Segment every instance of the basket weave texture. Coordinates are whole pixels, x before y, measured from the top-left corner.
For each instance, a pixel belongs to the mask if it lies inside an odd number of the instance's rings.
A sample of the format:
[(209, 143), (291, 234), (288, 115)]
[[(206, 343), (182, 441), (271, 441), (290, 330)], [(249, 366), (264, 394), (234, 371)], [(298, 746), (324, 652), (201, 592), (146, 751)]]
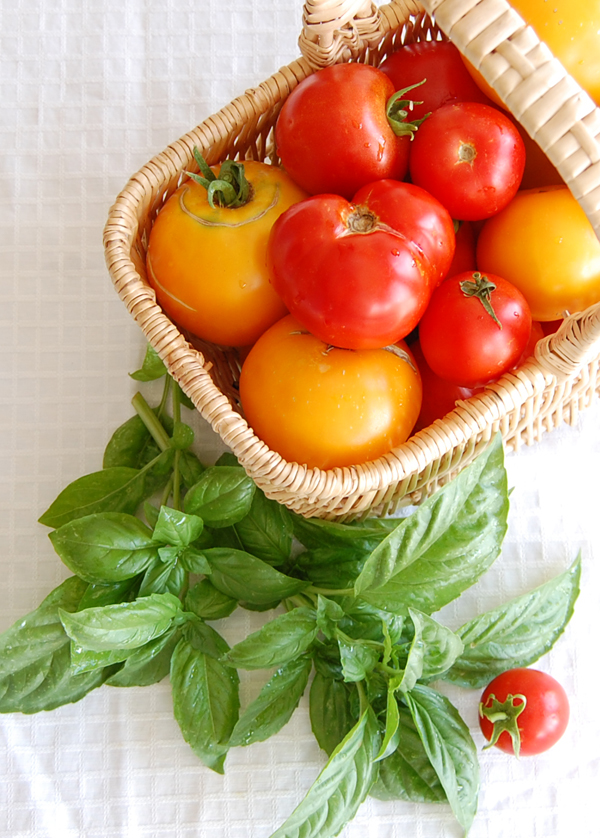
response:
[(505, 376), (377, 461), (324, 471), (287, 461), (257, 438), (242, 415), (237, 392), (240, 361), (237, 351), (202, 342), (176, 327), (161, 310), (146, 279), (145, 255), (149, 232), (159, 209), (191, 170), (197, 169), (192, 152), (196, 145), (211, 166), (228, 157), (278, 162), (272, 130), (283, 102), (296, 84), (320, 68), (337, 62), (358, 61), (377, 65), (398, 46), (424, 39), (448, 37), (477, 68), (551, 160), (579, 202), (600, 238), (600, 110), (505, 0), (397, 0), (378, 7), (367, 0), (306, 0), (303, 9), (299, 58), (230, 103), (162, 151), (131, 177), (110, 211), (104, 233), (106, 264), (117, 292), (143, 333), (198, 409), (265, 494), (301, 514), (341, 520), (388, 513), (402, 504), (417, 502), (468, 464), (498, 431), (510, 450), (538, 441), (543, 434), (565, 422), (572, 424), (600, 390), (600, 304), (566, 318), (558, 332), (538, 342), (534, 356), (517, 370)]

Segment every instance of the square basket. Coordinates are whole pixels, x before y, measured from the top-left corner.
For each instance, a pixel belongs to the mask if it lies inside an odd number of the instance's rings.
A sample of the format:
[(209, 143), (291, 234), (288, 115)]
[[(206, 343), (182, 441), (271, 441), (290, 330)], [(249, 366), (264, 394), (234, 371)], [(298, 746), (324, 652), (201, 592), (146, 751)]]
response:
[(110, 211), (104, 233), (106, 263), (115, 288), (145, 336), (201, 413), (265, 494), (303, 515), (342, 520), (389, 513), (401, 505), (417, 502), (468, 464), (499, 430), (509, 449), (532, 443), (563, 422), (574, 423), (580, 409), (588, 407), (600, 387), (600, 304), (566, 318), (558, 332), (539, 341), (532, 359), (469, 399), (458, 403), (456, 409), (380, 459), (356, 466), (321, 470), (285, 460), (257, 437), (240, 412), (237, 384), (241, 364), (237, 350), (211, 345), (181, 331), (162, 311), (146, 278), (145, 255), (149, 232), (159, 208), (195, 167), (193, 150), (196, 145), (211, 166), (228, 157), (278, 162), (272, 131), (281, 106), (292, 89), (308, 75), (329, 64), (354, 60), (378, 66), (398, 46), (423, 39), (449, 38), (480, 72), (550, 159), (583, 208), (598, 235), (600, 231), (600, 111), (506, 0), (397, 0), (378, 7), (367, 0), (305, 0), (299, 44), (302, 56), (230, 103), (158, 154), (130, 179)]

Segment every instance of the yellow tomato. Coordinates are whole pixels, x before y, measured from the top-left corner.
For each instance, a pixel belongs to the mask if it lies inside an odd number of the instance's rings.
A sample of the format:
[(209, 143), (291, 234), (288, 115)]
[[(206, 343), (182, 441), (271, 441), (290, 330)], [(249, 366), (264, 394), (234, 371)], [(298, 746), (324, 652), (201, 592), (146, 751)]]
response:
[(582, 310), (600, 300), (600, 244), (589, 221), (566, 185), (521, 191), (505, 209), (485, 223), (479, 235), (477, 246), (477, 264), (480, 271), (497, 274), (515, 285), (527, 299), (534, 320), (551, 321)]
[(264, 163), (247, 161), (243, 164), (246, 176), (251, 185), (251, 196), (247, 204), (237, 207), (210, 206), (205, 187), (192, 180), (186, 181), (168, 200), (160, 211), (150, 233), (147, 257), (148, 280), (155, 290), (159, 304), (171, 319), (200, 338), (225, 346), (242, 346), (251, 344), (271, 325), (286, 314), (286, 309), (270, 284), (265, 246), (272, 226), (283, 210), (307, 196), (282, 169)]
[(361, 463), (376, 459), (407, 439), (418, 417), (422, 398), (421, 380), (416, 365), (405, 344), (401, 342), (390, 349), (351, 350), (332, 348), (303, 329), (293, 317), (286, 316), (262, 335), (250, 351), (243, 365), (240, 380), (240, 396), (245, 416), (259, 438), (289, 461), (324, 469)]
[[(511, 5), (534, 30), (540, 39), (545, 42), (552, 52), (561, 62), (569, 74), (587, 91), (597, 104), (600, 104), (600, 0), (509, 0)], [(472, 66), (465, 62), (484, 91), (498, 102), (499, 98)]]

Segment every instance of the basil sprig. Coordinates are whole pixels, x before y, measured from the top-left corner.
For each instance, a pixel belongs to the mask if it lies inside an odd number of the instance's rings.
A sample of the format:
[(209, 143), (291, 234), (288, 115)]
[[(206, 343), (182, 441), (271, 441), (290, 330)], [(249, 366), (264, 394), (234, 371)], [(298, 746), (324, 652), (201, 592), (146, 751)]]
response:
[[(404, 518), (344, 523), (302, 518), (265, 496), (229, 453), (207, 468), (192, 450), (194, 434), (180, 410), (193, 407), (151, 347), (132, 379), (143, 382), (165, 378), (161, 403), (151, 408), (140, 392), (134, 396), (135, 414), (116, 430), (106, 446), (102, 469), (70, 483), (39, 520), (51, 529), (49, 541), (72, 574), (33, 611), (0, 635), (0, 712), (34, 713), (78, 700), (101, 684), (117, 687), (146, 686), (170, 677), (174, 714), (186, 742), (209, 769), (223, 774), (229, 749), (266, 740), (288, 722), (310, 684), (308, 700), (313, 733), (329, 758), (305, 797), (271, 838), (335, 836), (352, 817), (367, 796), (448, 804), (466, 834), (476, 814), (479, 783), (478, 755), (468, 728), (451, 702), (434, 684), (441, 681), (478, 690), (499, 673), (516, 666), (528, 666), (552, 648), (570, 620), (579, 590), (580, 558), (557, 577), (452, 631), (434, 615), (475, 583), (499, 556), (507, 527), (509, 502), (501, 439), (496, 437), (468, 467)], [(231, 647), (210, 622), (228, 618), (239, 607), (268, 613), (261, 627)], [(267, 670), (261, 691), (248, 705), (240, 694), (239, 670)]]

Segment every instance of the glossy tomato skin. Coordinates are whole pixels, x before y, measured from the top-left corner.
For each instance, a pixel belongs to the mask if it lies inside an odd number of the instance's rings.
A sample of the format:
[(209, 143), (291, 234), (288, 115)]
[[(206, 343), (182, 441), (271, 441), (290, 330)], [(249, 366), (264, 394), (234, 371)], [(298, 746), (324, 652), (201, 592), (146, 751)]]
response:
[(453, 259), (447, 273), (447, 278), (459, 273), (476, 270), (477, 266), (476, 257), (476, 234), (472, 222), (464, 221), (458, 225), (458, 229), (455, 234), (455, 240), (456, 244)]
[(407, 439), (418, 416), (421, 399), (421, 384), (419, 374), (406, 345), (401, 343), (393, 351), (386, 349), (353, 351), (330, 347), (310, 334), (292, 316), (287, 316), (268, 330), (254, 345), (243, 364), (240, 380), (240, 398), (246, 418), (259, 438), (289, 461), (324, 469), (361, 463), (377, 459)]
[(477, 263), (480, 270), (499, 274), (519, 288), (528, 301), (534, 320), (549, 321), (563, 318), (566, 314), (581, 311), (600, 300), (600, 244), (584, 212), (567, 187), (556, 186), (521, 191), (502, 212), (485, 223), (478, 238), (477, 249)]
[(441, 378), (433, 372), (427, 363), (421, 349), (418, 339), (410, 345), (410, 350), (414, 358), (420, 373), (423, 391), (421, 409), (414, 428), (415, 432), (427, 427), (437, 420), (442, 418), (455, 409), (458, 401), (467, 399), (481, 391), (481, 388), (473, 388), (463, 387)]
[(445, 207), (436, 199), (420, 187), (413, 184), (387, 179), (382, 179), (364, 187), (354, 195), (352, 202), (355, 206), (366, 206), (380, 219), (382, 223), (399, 232), (419, 247), (431, 263), (434, 270), (433, 280), (434, 288), (447, 276), (455, 253), (456, 239), (453, 220)]
[(164, 311), (179, 325), (202, 339), (226, 346), (241, 346), (253, 343), (263, 331), (288, 312), (270, 284), (266, 253), (268, 236), (272, 225), (283, 211), (307, 195), (280, 168), (248, 160), (245, 164), (245, 172), (254, 192), (248, 204), (237, 208), (213, 207), (208, 204), (206, 189), (192, 180), (187, 181), (169, 198), (160, 211), (150, 233), (147, 257), (148, 278)]
[(440, 107), (429, 116), (415, 134), (410, 153), (410, 170), (411, 180), (435, 196), (457, 220), (478, 220), (491, 217), (507, 205), (517, 192), (523, 175), (525, 163), (525, 150), (522, 138), (510, 119), (498, 109), (481, 103), (460, 102)]
[(459, 50), (450, 41), (422, 41), (402, 46), (383, 61), (379, 68), (389, 76), (397, 90), (425, 81), (409, 94), (416, 100), (410, 118), (419, 119), (443, 105), (457, 101), (468, 101), (490, 104), (490, 100), (480, 89), (463, 63)]
[[(547, 751), (562, 737), (568, 725), (570, 711), (568, 698), (563, 687), (549, 674), (531, 668), (516, 668), (500, 674), (487, 686), (482, 695), (479, 720), (482, 733), (489, 742), (492, 738), (493, 724), (484, 714), (485, 708), (490, 709), (493, 695), (501, 703), (505, 702), (509, 696), (524, 696), (526, 700), (525, 707), (516, 719), (519, 732), (520, 744), (519, 755), (534, 755)], [(507, 731), (502, 731), (495, 745), (508, 754), (515, 754), (512, 738)], [(521, 700), (515, 698), (515, 703), (522, 704)]]
[(364, 203), (356, 205), (339, 196), (328, 194), (310, 197), (290, 208), (274, 225), (269, 239), (268, 252), (273, 286), (289, 310), (306, 329), (329, 345), (349, 349), (370, 349), (383, 347), (405, 337), (417, 324), (429, 301), (434, 281), (435, 267), (420, 247)]
[(474, 388), (492, 382), (514, 367), (521, 358), (530, 338), (532, 319), (527, 301), (517, 289), (504, 279), (489, 273), (484, 275), (496, 287), (491, 293), (491, 303), (501, 328), (476, 296), (466, 296), (460, 285), (477, 277), (479, 273), (467, 272), (446, 279), (435, 291), (419, 326), (419, 340), (425, 359), (436, 375), (462, 387)]
[(394, 85), (385, 73), (369, 65), (350, 63), (326, 67), (304, 79), (290, 94), (283, 105), (275, 126), (276, 147), (283, 166), (295, 181), (311, 194), (334, 193), (350, 199), (361, 186), (381, 178), (403, 179), (407, 173), (410, 141), (408, 137), (398, 137), (389, 125), (386, 114), (387, 101), (395, 92)]

